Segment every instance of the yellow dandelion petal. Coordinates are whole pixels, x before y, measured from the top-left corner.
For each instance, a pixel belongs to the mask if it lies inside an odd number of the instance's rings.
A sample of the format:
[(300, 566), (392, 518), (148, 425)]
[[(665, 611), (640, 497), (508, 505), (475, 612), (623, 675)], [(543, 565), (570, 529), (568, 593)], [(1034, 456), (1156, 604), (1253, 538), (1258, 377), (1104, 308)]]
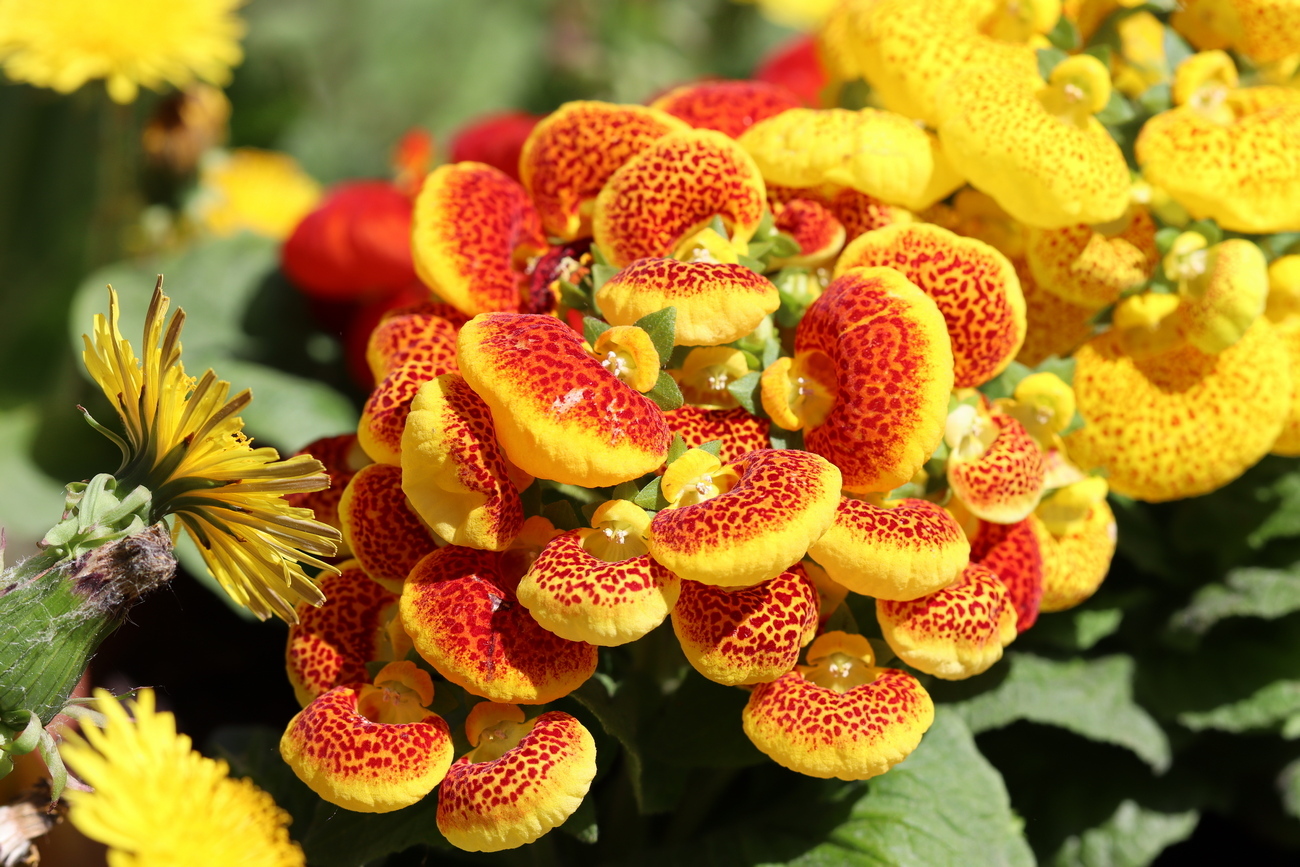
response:
[(110, 313), (96, 317), (92, 337), (85, 337), (85, 366), (123, 419), (125, 439), (95, 425), (119, 445), (125, 458), (115, 477), (124, 491), (143, 485), (153, 493), (153, 520), (173, 515), (195, 543), (213, 575), (231, 597), (263, 619), (274, 614), (291, 623), (296, 622), (295, 606), (304, 602), (318, 606), (325, 599), (300, 564), (333, 570), (314, 555), (333, 556), (341, 536), (336, 529), (315, 520), (311, 510), (290, 505), (284, 495), (325, 489), (330, 484), (322, 463), (304, 454), (281, 461), (273, 448), (254, 448), (243, 432), (239, 413), (252, 399), (247, 390), (228, 399), (230, 385), (208, 370), (198, 381), (185, 374), (180, 358), (183, 311), (166, 320), (169, 299), (162, 293), (160, 280), (146, 317), (141, 361), (119, 331), (117, 298), (110, 288)]
[(104, 690), (96, 690), (99, 708), (107, 718), (102, 727), (87, 725), (83, 737), (71, 733), (59, 751), (70, 766), (94, 791), (68, 791), (69, 819), (84, 835), (108, 845), (110, 867), (169, 867), (183, 864), (189, 867), (288, 867), (305, 864), (303, 854), (287, 833), (290, 816), (275, 804), (271, 796), (246, 779), (231, 779), (227, 762), (209, 759), (192, 750), (190, 738), (176, 732), (174, 715), (155, 711), (154, 693), (145, 689), (132, 704), (133, 720), (124, 707)]
[(0, 0), (0, 64), (10, 79), (69, 93), (92, 79), (104, 78), (110, 98), (122, 104), (135, 100), (140, 86), (160, 91), (166, 85), (184, 87), (199, 79), (222, 87), (230, 81), (232, 68), (244, 58), (238, 41), (244, 35), (244, 23), (234, 12), (245, 0)]

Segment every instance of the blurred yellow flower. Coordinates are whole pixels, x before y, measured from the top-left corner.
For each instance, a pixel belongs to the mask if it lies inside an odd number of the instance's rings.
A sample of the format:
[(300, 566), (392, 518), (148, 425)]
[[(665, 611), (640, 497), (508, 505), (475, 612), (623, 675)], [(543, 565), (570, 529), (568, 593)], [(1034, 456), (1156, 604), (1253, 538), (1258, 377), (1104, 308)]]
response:
[(302, 170), (296, 161), (287, 154), (251, 148), (240, 148), (208, 162), (202, 167), (200, 180), (201, 192), (196, 208), (201, 223), (210, 231), (221, 236), (229, 236), (245, 230), (279, 240), (286, 239), (300, 221), (315, 207), (322, 194), (320, 185)]
[(823, 22), (836, 4), (837, 0), (740, 0), (740, 2), (752, 2), (759, 7), (764, 16), (775, 23), (798, 30), (811, 30)]
[(107, 717), (101, 726), (86, 724), (83, 737), (71, 733), (60, 752), (76, 774), (95, 789), (91, 792), (68, 790), (69, 820), (86, 836), (109, 845), (108, 862), (113, 867), (294, 867), (305, 863), (301, 850), (288, 836), (289, 815), (251, 781), (230, 779), (227, 762), (209, 759), (191, 749), (191, 738), (177, 733), (173, 714), (155, 711), (154, 692), (144, 689), (132, 704), (133, 720), (118, 701), (104, 690), (97, 690), (98, 708)]
[(227, 401), (229, 385), (209, 370), (198, 380), (185, 374), (180, 358), (180, 332), (185, 316), (180, 310), (163, 329), (169, 299), (161, 292), (161, 279), (146, 316), (142, 365), (119, 330), (117, 297), (110, 288), (110, 315), (95, 317), (94, 338), (83, 337), (85, 366), (122, 417), (126, 440), (92, 421), (92, 425), (115, 442), (124, 453), (123, 465), (115, 475), (123, 491), (143, 485), (152, 492), (152, 521), (173, 514), (194, 541), (213, 575), (234, 600), (264, 619), (274, 613), (290, 623), (296, 622), (295, 605), (304, 601), (318, 606), (325, 598), (303, 570), (300, 560), (319, 568), (334, 569), (310, 554), (332, 556), (341, 537), (337, 530), (314, 519), (310, 509), (290, 507), (283, 494), (321, 490), (330, 484), (322, 463), (304, 454), (281, 461), (273, 448), (252, 448), (237, 414), (252, 400), (247, 390)]
[(233, 11), (245, 0), (15, 0), (0, 0), (0, 62), (9, 78), (69, 94), (94, 78), (105, 78), (109, 96), (119, 104), (134, 101), (141, 86), (157, 90), (168, 84), (181, 88), (199, 79), (221, 86), (230, 82), (231, 70), (243, 57), (239, 43), (245, 24)]

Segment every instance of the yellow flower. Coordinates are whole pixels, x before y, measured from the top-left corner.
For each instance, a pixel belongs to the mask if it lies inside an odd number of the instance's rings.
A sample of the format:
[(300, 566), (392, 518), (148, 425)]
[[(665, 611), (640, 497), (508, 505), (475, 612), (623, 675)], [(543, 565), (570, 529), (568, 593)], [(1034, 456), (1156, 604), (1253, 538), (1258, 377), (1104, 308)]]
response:
[(109, 95), (119, 104), (134, 101), (141, 85), (156, 90), (167, 84), (182, 88), (199, 79), (221, 86), (230, 82), (230, 69), (243, 59), (238, 41), (244, 32), (244, 23), (233, 12), (244, 0), (0, 0), (0, 61), (10, 79), (69, 93), (94, 78), (105, 78)]
[(177, 733), (173, 714), (156, 712), (153, 691), (143, 690), (133, 705), (134, 721), (109, 693), (97, 689), (98, 708), (107, 716), (102, 726), (86, 725), (83, 737), (71, 733), (60, 752), (71, 767), (94, 791), (68, 791), (69, 819), (84, 835), (108, 845), (110, 867), (223, 867), (286, 867), (305, 864), (300, 847), (288, 837), (289, 815), (251, 781), (230, 779), (228, 763), (209, 759), (191, 749), (191, 738)]
[(250, 148), (241, 148), (204, 164), (200, 178), (201, 192), (197, 207), (199, 219), (208, 230), (220, 236), (229, 236), (245, 230), (279, 240), (285, 239), (318, 202), (322, 194), (320, 185), (302, 170), (298, 163), (286, 154)]
[(142, 364), (119, 331), (117, 295), (110, 289), (110, 316), (96, 315), (93, 339), (83, 336), (85, 366), (118, 411), (127, 432), (124, 440), (91, 420), (92, 425), (115, 442), (124, 454), (123, 466), (115, 474), (123, 491), (144, 485), (153, 493), (152, 520), (174, 515), (197, 545), (213, 575), (232, 598), (264, 619), (273, 613), (291, 623), (296, 622), (294, 607), (300, 602), (320, 604), (324, 597), (307, 577), (298, 561), (333, 570), (307, 553), (329, 556), (335, 552), (339, 531), (314, 520), (310, 510), (288, 506), (283, 494), (326, 489), (329, 483), (322, 464), (305, 454), (281, 461), (273, 448), (252, 448), (237, 414), (252, 400), (247, 390), (227, 400), (229, 385), (209, 370), (198, 380), (186, 375), (180, 359), (183, 311), (178, 311), (163, 329), (169, 299), (162, 293), (160, 279), (145, 321)]

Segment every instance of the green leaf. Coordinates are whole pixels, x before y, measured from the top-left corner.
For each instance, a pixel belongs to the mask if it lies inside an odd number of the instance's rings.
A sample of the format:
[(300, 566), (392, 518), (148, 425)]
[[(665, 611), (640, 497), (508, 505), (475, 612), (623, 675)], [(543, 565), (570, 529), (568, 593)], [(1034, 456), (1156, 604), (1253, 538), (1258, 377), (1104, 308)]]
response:
[(1300, 759), (1297, 759), (1286, 766), (1278, 777), (1277, 784), (1286, 812), (1295, 818), (1300, 818)]
[(789, 867), (879, 867), (887, 865), (998, 865), (1002, 867), (1028, 867), (1035, 862), (998, 772), (980, 754), (961, 718), (945, 708), (939, 708), (933, 725), (913, 754), (887, 773), (864, 783), (817, 780), (784, 773), (776, 785), (750, 794), (752, 806), (732, 804), (732, 821), (701, 837), (679, 845), (643, 850), (627, 863), (643, 865), (671, 864), (682, 867), (734, 867), (783, 864)]
[(991, 400), (1011, 397), (1018, 383), (1034, 371), (1020, 362), (1012, 361), (1008, 367), (998, 376), (980, 386), (979, 390)]
[(1020, 720), (1060, 727), (1090, 739), (1126, 747), (1158, 771), (1168, 768), (1171, 758), (1168, 738), (1152, 717), (1133, 700), (1132, 687), (1136, 665), (1130, 656), (1118, 655), (1092, 660), (1055, 661), (1023, 653), (1008, 653), (1001, 664), (1008, 666), (1005, 678), (993, 688), (952, 706), (976, 733), (998, 728)]
[(1068, 838), (1050, 862), (1051, 867), (1147, 867), (1166, 847), (1190, 837), (1200, 817), (1196, 811), (1165, 813), (1142, 807), (1132, 800), (1125, 800), (1106, 822), (1079, 835)]
[(596, 263), (592, 265), (590, 272), (591, 278), (591, 288), (593, 293), (604, 285), (610, 279), (617, 274), (620, 269), (609, 265)]
[(1046, 35), (1052, 46), (1063, 51), (1072, 51), (1080, 46), (1080, 33), (1067, 15), (1061, 15), (1054, 26)]
[(635, 325), (648, 333), (661, 360), (661, 366), (665, 365), (672, 355), (675, 338), (677, 312), (675, 307), (668, 307), (653, 313), (649, 314), (636, 321)]
[(566, 280), (559, 280), (560, 300), (563, 305), (578, 311), (586, 311), (591, 309), (591, 300), (579, 287)]
[(638, 495), (639, 489), (635, 482), (631, 481), (626, 481), (614, 487), (611, 493), (611, 499), (632, 500)]
[(558, 530), (574, 530), (586, 525), (580, 518), (567, 498), (545, 505), (542, 510), (542, 516), (548, 519)]
[(1171, 27), (1166, 26), (1164, 31), (1163, 46), (1166, 64), (1169, 69), (1175, 69), (1185, 60), (1193, 55), (1195, 51), (1182, 36)]
[[(744, 767), (763, 763), (768, 760), (750, 741), (738, 723), (748, 699), (746, 691), (720, 685), (708, 680), (691, 668), (681, 684), (672, 694), (650, 723), (644, 740), (646, 756), (654, 761), (693, 767), (721, 768)], [(683, 737), (683, 732), (691, 732), (690, 737)]]
[(583, 316), (583, 330), (584, 340), (589, 344), (593, 346), (600, 335), (611, 328), (612, 326), (600, 319), (590, 316)]
[(684, 398), (677, 383), (666, 370), (661, 370), (654, 386), (650, 391), (645, 393), (646, 397), (655, 402), (658, 407), (665, 412), (680, 408), (684, 403)]
[(1191, 711), (1180, 714), (1177, 718), (1179, 723), (1194, 731), (1214, 730), (1238, 733), (1273, 729), (1280, 725), (1285, 737), (1292, 738), (1300, 736), (1300, 680), (1279, 680), (1268, 684), (1244, 699), (1204, 711)]
[(772, 449), (791, 449), (800, 450), (804, 448), (804, 439), (802, 430), (791, 431), (785, 430), (774, 423), (770, 426), (769, 439)]
[(1073, 385), (1076, 362), (1075, 357), (1063, 358), (1051, 356), (1042, 361), (1034, 368), (1032, 372), (1047, 372), (1055, 375), (1068, 385)]
[(635, 505), (649, 511), (659, 511), (668, 505), (668, 501), (662, 496), (660, 487), (662, 478), (656, 477), (649, 482), (632, 501)]
[(1107, 126), (1117, 126), (1129, 122), (1138, 116), (1137, 112), (1129, 101), (1117, 90), (1113, 90), (1106, 105), (1095, 116), (1098, 121)]
[(1068, 54), (1056, 47), (1041, 48), (1036, 51), (1039, 75), (1045, 80), (1049, 78), (1052, 71), (1055, 67), (1068, 58)]
[(722, 440), (711, 440), (700, 445), (699, 448), (715, 457), (719, 456), (722, 444)]
[(1234, 617), (1255, 617), (1277, 619), (1300, 609), (1300, 574), (1295, 571), (1250, 567), (1230, 571), (1224, 582), (1204, 586), (1195, 595), (1189, 605), (1173, 615), (1169, 625), (1176, 630), (1202, 635), (1221, 620)]
[(1042, 641), (1055, 647), (1077, 652), (1089, 649), (1099, 641), (1114, 633), (1120, 627), (1124, 612), (1122, 608), (1076, 609), (1064, 612), (1042, 615), (1035, 624), (1031, 634), (1034, 641)]
[(1222, 230), (1213, 219), (1204, 219), (1195, 221), (1187, 226), (1185, 231), (1195, 232), (1202, 235), (1206, 240), (1207, 245), (1212, 246), (1220, 242), (1224, 236)]
[(679, 458), (689, 450), (689, 448), (680, 434), (675, 434), (667, 454), (665, 465), (670, 464)]
[(1159, 83), (1149, 88), (1138, 96), (1137, 101), (1143, 112), (1147, 114), (1152, 115), (1168, 110), (1172, 105), (1172, 89), (1168, 83)]
[(761, 400), (758, 395), (761, 381), (761, 372), (751, 372), (727, 384), (728, 390), (736, 399), (744, 409), (752, 415), (761, 416)]
[(1157, 231), (1155, 237), (1155, 241), (1158, 252), (1162, 256), (1168, 253), (1174, 242), (1182, 233), (1183, 229), (1176, 227), (1165, 227)]

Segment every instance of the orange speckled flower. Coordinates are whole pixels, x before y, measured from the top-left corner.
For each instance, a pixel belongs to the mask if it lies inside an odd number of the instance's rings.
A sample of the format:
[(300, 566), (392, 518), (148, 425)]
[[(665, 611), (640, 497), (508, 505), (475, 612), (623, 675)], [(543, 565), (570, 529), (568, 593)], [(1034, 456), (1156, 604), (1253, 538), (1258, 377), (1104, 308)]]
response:
[(828, 208), (813, 199), (794, 198), (784, 203), (772, 203), (775, 229), (791, 236), (800, 248), (800, 253), (793, 256), (772, 260), (772, 267), (784, 267), (797, 266), (815, 269), (828, 264), (842, 249), (847, 237), (847, 232), (844, 226)]
[(440, 788), (437, 815), (438, 830), (455, 846), (466, 851), (498, 851), (528, 844), (564, 822), (578, 809), (596, 774), (596, 748), (592, 736), (573, 716), (552, 710), (526, 722), (516, 708), (492, 704), (485, 713), (476, 705), (466, 726), (475, 749), (452, 764)]
[(1236, 238), (1208, 247), (1203, 235), (1188, 231), (1177, 238), (1165, 258), (1164, 267), (1167, 276), (1176, 283), (1181, 302), (1178, 308), (1180, 330), (1185, 339), (1203, 352), (1217, 353), (1236, 343), (1251, 325), (1264, 313), (1269, 287), (1266, 261), (1261, 250), (1248, 240)]
[[(1117, 542), (1117, 529), (1114, 516), (1105, 498), (1106, 488), (1105, 481), (1094, 477), (1072, 487), (1076, 492), (1065, 489), (1044, 503), (1039, 514), (1058, 519), (1048, 522), (1035, 516), (1030, 519), (1043, 559), (1043, 591), (1040, 606), (1042, 612), (1056, 612), (1074, 607), (1093, 595), (1107, 575)], [(1060, 521), (1064, 505), (1071, 520)], [(1059, 498), (1068, 502), (1052, 503)], [(1081, 488), (1085, 496), (1076, 495)]]
[(417, 273), (423, 282), (443, 300), (467, 315), (496, 311), (520, 310), (526, 280), (522, 268), (529, 258), (548, 250), (538, 213), (523, 187), (510, 177), (486, 164), (468, 162), (442, 165), (427, 177), (414, 206), (412, 248)]
[(433, 696), (433, 685), (428, 674), (409, 662), (390, 663), (376, 677), (374, 685), (357, 683), (339, 686), (317, 697), (291, 720), (280, 742), (280, 753), (301, 780), (327, 802), (358, 812), (382, 813), (401, 809), (422, 799), (443, 779), (453, 759), (453, 744), (446, 721), (426, 709)]
[(502, 313), (479, 316), (461, 329), (458, 345), (462, 376), (489, 406), (502, 448), (513, 463), (535, 477), (591, 487), (619, 484), (657, 469), (665, 460), (671, 440), (660, 407), (624, 382), (587, 351), (580, 337), (561, 321), (544, 315)]
[(1241, 232), (1264, 233), (1300, 229), (1300, 156), (1293, 144), (1300, 136), (1300, 91), (1278, 87), (1262, 87), (1234, 90), (1237, 75), (1229, 59), (1220, 52), (1205, 52), (1181, 64), (1174, 86), (1183, 103), (1148, 120), (1134, 144), (1136, 157), (1146, 181), (1166, 191), (1195, 218), (1214, 218), (1223, 228)]
[(1118, 145), (1092, 114), (1105, 106), (1111, 90), (1106, 67), (1089, 55), (1077, 55), (1055, 67), (1048, 83), (1001, 67), (980, 67), (963, 70), (939, 94), (939, 137), (952, 164), (976, 187), (992, 196), (1009, 214), (1031, 226), (1055, 228), (1082, 223), (1102, 223), (1119, 218), (1129, 203), (1130, 174)]
[[(687, 405), (713, 410), (727, 410), (739, 407), (739, 401), (730, 389), (731, 385), (751, 372), (744, 351), (726, 346), (708, 346), (691, 349), (682, 362), (681, 368), (669, 372), (680, 388)], [(757, 447), (767, 447), (766, 441)], [(696, 447), (703, 442), (695, 442)]]
[(689, 129), (688, 124), (656, 109), (633, 105), (618, 105), (594, 101), (567, 102), (539, 123), (526, 141), (520, 159), (520, 178), (537, 208), (543, 226), (548, 234), (567, 241), (591, 235), (591, 215), (597, 195), (616, 170), (664, 135)]
[(1155, 243), (1155, 223), (1145, 208), (1135, 207), (1130, 209), (1118, 222), (1101, 226), (1076, 225), (1053, 229), (1029, 229), (1026, 236), (1026, 258), (1038, 285), (1067, 302), (1094, 310), (1115, 303), (1123, 292), (1140, 286), (1153, 275), (1159, 258)]
[(681, 436), (687, 448), (696, 448), (712, 441), (720, 441), (719, 460), (725, 464), (733, 462), (745, 453), (769, 447), (770, 422), (752, 415), (741, 407), (728, 410), (708, 410), (697, 406), (685, 405), (664, 415), (672, 435)]
[(517, 587), (518, 600), (544, 628), (566, 639), (602, 646), (615, 646), (634, 641), (661, 624), (676, 604), (681, 585), (678, 577), (648, 557), (644, 536), (650, 525), (650, 515), (626, 500), (611, 500), (598, 507), (591, 517), (592, 529), (581, 529), (556, 535), (541, 552)]
[(403, 469), (386, 464), (372, 464), (359, 471), (350, 482), (340, 502), (339, 510), (344, 536), (356, 559), (371, 577), (395, 593), (399, 592), (407, 574), (416, 563), (437, 546), (427, 527), (413, 509), (402, 490)]
[(897, 271), (887, 268), (859, 268), (841, 275), (809, 306), (796, 331), (794, 359), (781, 359), (763, 373), (762, 406), (775, 423), (788, 429), (804, 428), (806, 448), (827, 458), (843, 472), (845, 489), (856, 493), (887, 492), (909, 481), (934, 451), (941, 439), (952, 380), (953, 360), (946, 324), (934, 301)]
[(412, 401), (423, 385), (439, 376), (458, 370), (454, 357), (449, 360), (440, 353), (435, 357), (410, 359), (393, 368), (376, 385), (365, 402), (358, 425), (357, 440), (367, 455), (376, 462), (397, 466), (401, 465), (401, 444)]
[(651, 523), (648, 538), (650, 556), (682, 578), (722, 587), (743, 587), (773, 578), (800, 560), (833, 521), (841, 485), (841, 473), (826, 459), (806, 451), (767, 449), (751, 452), (724, 466), (717, 458), (700, 449), (692, 449), (668, 467), (659, 489), (670, 505), (657, 513)]
[(1039, 613), (1044, 590), (1044, 560), (1039, 539), (1034, 526), (1036, 519), (1032, 516), (1024, 520), (1010, 524), (999, 524), (979, 520), (977, 532), (971, 541), (971, 562), (984, 567), (993, 572), (1005, 587), (1017, 614), (1016, 623), (1017, 632), (1024, 632), (1035, 623)]
[(498, 445), (489, 407), (458, 374), (446, 374), (422, 386), (412, 403), (403, 436), (401, 486), (416, 512), (440, 537), (453, 544), (489, 550), (502, 550), (513, 542), (522, 528), (524, 517), (519, 493), (532, 479), (509, 464)]
[(836, 264), (835, 277), (855, 267), (893, 267), (933, 298), (945, 320), (952, 347), (955, 387), (975, 387), (993, 378), (1008, 366), (1022, 345), (1026, 328), (1024, 300), (1012, 262), (994, 248), (976, 239), (961, 236), (929, 223), (886, 226), (858, 237), (845, 250)]
[(1003, 649), (1016, 638), (1016, 610), (1004, 585), (993, 572), (981, 565), (968, 565), (959, 580), (949, 587), (912, 601), (877, 600), (877, 615), (884, 638), (901, 659), (916, 669), (946, 680), (961, 680), (984, 672), (1001, 658)]
[(851, 188), (879, 200), (912, 209), (922, 209), (952, 193), (963, 182), (933, 136), (902, 115), (868, 108), (856, 111), (837, 109), (793, 109), (755, 125), (738, 140), (754, 159), (768, 183), (791, 187), (813, 187), (824, 183)]
[(877, 668), (869, 642), (861, 636), (832, 631), (819, 637), (808, 650), (808, 664), (754, 689), (742, 715), (744, 730), (756, 747), (781, 765), (802, 774), (819, 778), (866, 779), (882, 774), (906, 758), (915, 749), (935, 718), (932, 700), (919, 682), (905, 671)]
[(1257, 62), (1275, 61), (1300, 52), (1300, 3), (1295, 0), (1182, 0), (1170, 20), (1171, 25), (1200, 50), (1232, 48), (1248, 55)]
[(1286, 351), (1271, 324), (1261, 318), (1235, 345), (1214, 356), (1187, 345), (1135, 359), (1124, 350), (1122, 331), (1110, 331), (1094, 339), (1078, 350), (1074, 385), (1079, 411), (1087, 424), (1067, 437), (1068, 452), (1081, 467), (1105, 467), (1113, 491), (1141, 500), (1164, 501), (1203, 494), (1221, 487), (1255, 464), (1272, 447), (1290, 410), (1292, 385)]
[(984, 520), (1007, 524), (1021, 521), (1035, 509), (1043, 492), (1045, 472), (1042, 452), (1037, 442), (1014, 417), (998, 412), (987, 415), (970, 406), (960, 406), (950, 417), (947, 434), (951, 450), (947, 465), (947, 477), (953, 492), (973, 514)]
[(1040, 286), (1029, 271), (1028, 265), (1022, 262), (1016, 267), (1026, 307), (1026, 338), (1015, 360), (1033, 368), (1050, 356), (1066, 357), (1093, 335), (1094, 329), (1090, 321), (1095, 311), (1090, 308), (1070, 303)]
[(742, 80), (738, 81), (707, 81), (675, 88), (654, 101), (650, 106), (679, 118), (694, 128), (716, 130), (736, 139), (754, 124), (793, 108), (801, 108), (804, 103), (800, 98), (783, 86), (760, 81)]
[(821, 185), (809, 188), (797, 188), (768, 184), (768, 200), (778, 218), (778, 228), (780, 220), (778, 205), (785, 204), (798, 200), (812, 201), (824, 207), (844, 227), (846, 243), (867, 231), (896, 223), (911, 222), (914, 218), (911, 212), (904, 208), (888, 204), (851, 188), (832, 185)]
[(631, 325), (643, 317), (671, 306), (676, 309), (675, 340), (676, 345), (709, 346), (732, 342), (752, 332), (765, 317), (778, 309), (780, 301), (777, 289), (768, 279), (741, 265), (709, 262), (685, 262), (670, 258), (646, 258), (632, 263), (605, 282), (596, 292), (596, 302), (605, 318), (612, 326)]
[[(638, 259), (671, 255), (715, 218), (720, 216), (730, 235), (730, 245), (742, 253), (761, 220), (766, 206), (766, 190), (758, 168), (745, 150), (724, 134), (710, 130), (692, 130), (663, 136), (626, 163), (611, 176), (597, 198), (592, 223), (595, 242), (613, 265), (623, 267)], [(679, 252), (691, 256), (691, 249)]]
[(409, 361), (428, 361), (447, 371), (455, 370), (456, 332), (469, 318), (448, 304), (426, 303), (419, 306), (394, 310), (385, 315), (369, 334), (366, 349), (366, 360), (375, 381), (380, 382), (394, 369)]
[(810, 548), (809, 553), (826, 571), (833, 580), (856, 593), (890, 600), (908, 600), (931, 593), (952, 583), (969, 561), (970, 546), (959, 524), (945, 509), (926, 500), (906, 499), (878, 506), (862, 500), (842, 497), (832, 527)]
[[(293, 507), (313, 509), (316, 520), (341, 530), (338, 512), (338, 504), (344, 490), (354, 474), (368, 459), (358, 444), (355, 434), (350, 433), (314, 440), (293, 456), (306, 455), (313, 457), (321, 462), (330, 481), (329, 487), (319, 491), (300, 493), (292, 493), (285, 495), (286, 502)], [(345, 556), (348, 552), (342, 540), (336, 556)]]
[(355, 560), (339, 564), (339, 574), (323, 573), (318, 580), (327, 600), (319, 609), (302, 602), (297, 608), (298, 622), (290, 627), (286, 651), (286, 669), (297, 700), (304, 706), (321, 694), (337, 686), (367, 680), (366, 663), (385, 658), (393, 650), (386, 625), (395, 611), (398, 596), (371, 579)]
[[(953, 77), (960, 80), (963, 87), (977, 87), (965, 75), (974, 66), (998, 67), (1023, 77), (1035, 76), (1037, 69), (1034, 47), (1023, 39), (1003, 40), (984, 33), (991, 12), (1003, 11), (1012, 6), (961, 0), (855, 0), (849, 4), (848, 39), (840, 41), (853, 63), (837, 73), (847, 80), (863, 77), (871, 84), (886, 108), (935, 125), (941, 116), (936, 104), (938, 90)], [(1034, 2), (1013, 4), (1027, 10), (1044, 4)]]
[(749, 588), (731, 589), (711, 586), (693, 581), (683, 581), (680, 596), (672, 613), (673, 629), (690, 664), (709, 680), (727, 685), (767, 683), (794, 669), (802, 648), (815, 637), (818, 625), (819, 599), (817, 587), (798, 564), (775, 577)]
[(566, 640), (544, 629), (516, 599), (516, 589), (529, 564), (527, 551), (490, 552), (449, 545), (426, 556), (411, 573), (401, 595), (401, 621), (420, 655), (447, 679), (488, 700), (538, 705), (563, 697), (586, 681), (595, 670), (598, 652), (591, 644)]

